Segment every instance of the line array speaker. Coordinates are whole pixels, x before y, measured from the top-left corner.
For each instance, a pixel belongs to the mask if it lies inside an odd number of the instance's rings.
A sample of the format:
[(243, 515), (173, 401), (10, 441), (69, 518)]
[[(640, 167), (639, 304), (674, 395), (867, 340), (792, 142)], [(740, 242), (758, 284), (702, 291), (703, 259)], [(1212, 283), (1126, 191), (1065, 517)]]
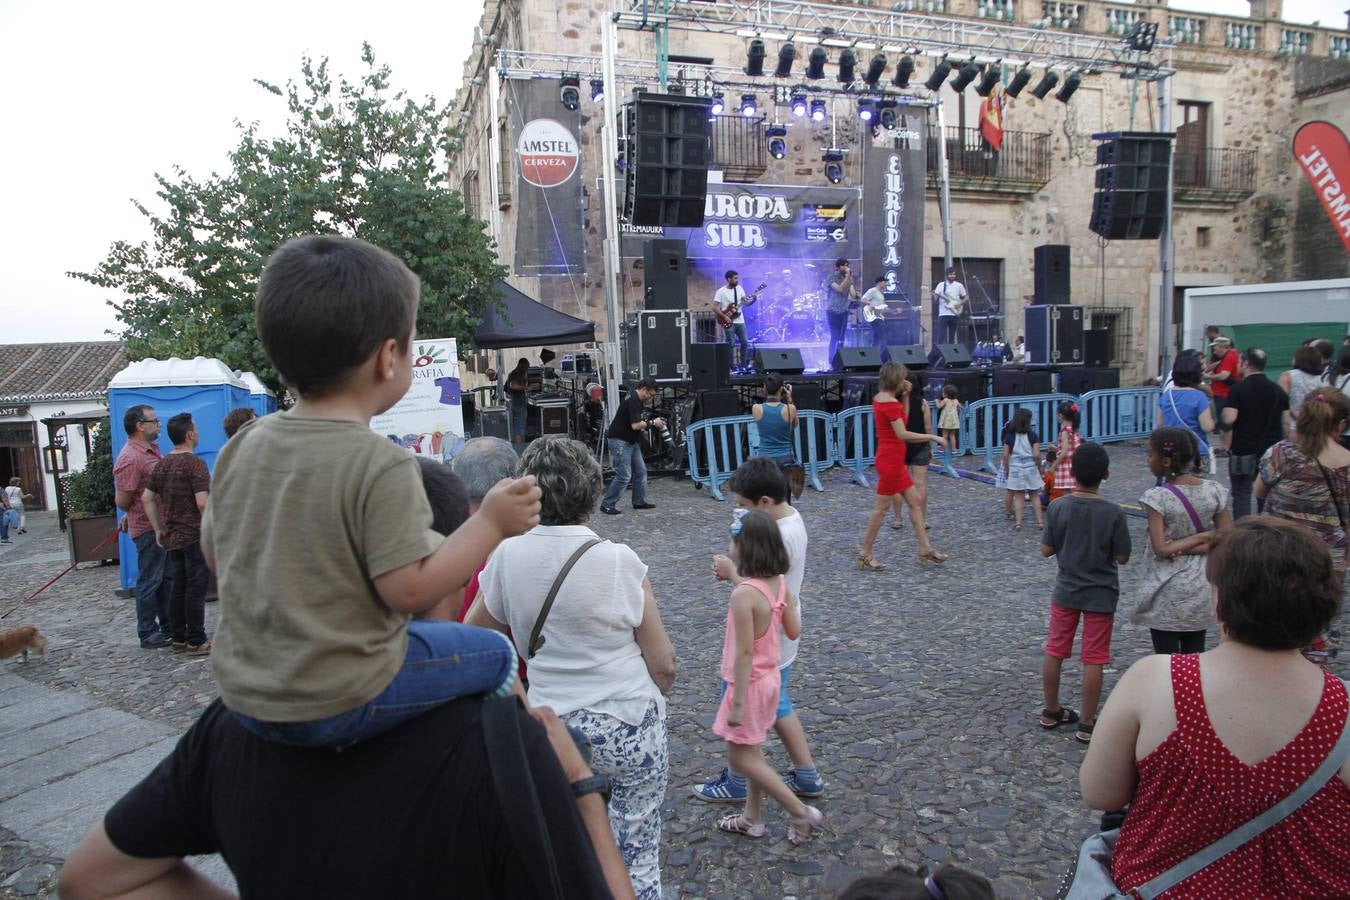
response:
[(1094, 139), (1102, 142), (1097, 148), (1096, 188), (1089, 226), (1090, 230), (1107, 239), (1157, 239), (1161, 234), (1165, 212), (1173, 135), (1169, 133), (1141, 132), (1106, 132), (1092, 135)]
[(623, 110), (626, 140), (622, 149), (626, 165), (623, 217), (634, 226), (700, 227), (703, 223), (709, 156), (709, 99), (690, 96), (637, 92)]

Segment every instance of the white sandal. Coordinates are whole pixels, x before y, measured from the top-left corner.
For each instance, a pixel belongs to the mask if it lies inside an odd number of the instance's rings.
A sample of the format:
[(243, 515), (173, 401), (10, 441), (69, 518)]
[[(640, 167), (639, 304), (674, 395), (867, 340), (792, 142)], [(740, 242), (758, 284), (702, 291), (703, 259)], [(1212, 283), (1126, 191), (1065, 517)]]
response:
[(820, 810), (811, 806), (806, 806), (806, 815), (800, 818), (791, 818), (788, 833), (788, 841), (794, 845), (802, 845), (812, 840), (816, 831), (820, 830), (823, 826), (824, 816)]
[(716, 821), (716, 828), (720, 831), (747, 836), (753, 838), (763, 837), (766, 832), (766, 827), (764, 823), (750, 823), (743, 814), (735, 814), (726, 816)]

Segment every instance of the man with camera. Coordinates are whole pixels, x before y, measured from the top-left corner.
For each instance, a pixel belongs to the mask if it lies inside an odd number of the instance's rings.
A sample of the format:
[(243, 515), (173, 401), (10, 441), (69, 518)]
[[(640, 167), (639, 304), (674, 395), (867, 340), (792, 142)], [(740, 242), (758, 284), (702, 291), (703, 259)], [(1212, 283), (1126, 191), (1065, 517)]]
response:
[(657, 385), (651, 377), (645, 377), (639, 381), (621, 404), (606, 434), (614, 476), (601, 501), (601, 512), (614, 516), (620, 512), (616, 505), (631, 481), (633, 491), (632, 508), (638, 510), (655, 508), (655, 504), (646, 502), (647, 473), (640, 442), (641, 432), (650, 427), (660, 429), (666, 426), (663, 418), (654, 418), (649, 422), (644, 419), (644, 405), (657, 394)]

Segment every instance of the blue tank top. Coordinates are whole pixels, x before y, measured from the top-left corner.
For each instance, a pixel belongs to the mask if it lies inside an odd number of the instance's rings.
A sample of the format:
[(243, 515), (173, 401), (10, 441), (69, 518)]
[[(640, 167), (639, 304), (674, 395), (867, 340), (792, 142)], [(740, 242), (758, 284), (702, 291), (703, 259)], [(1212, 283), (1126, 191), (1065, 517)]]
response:
[(766, 403), (762, 405), (763, 413), (758, 423), (758, 428), (760, 437), (759, 454), (767, 457), (788, 459), (793, 457), (791, 426), (783, 416), (784, 405), (780, 403)]

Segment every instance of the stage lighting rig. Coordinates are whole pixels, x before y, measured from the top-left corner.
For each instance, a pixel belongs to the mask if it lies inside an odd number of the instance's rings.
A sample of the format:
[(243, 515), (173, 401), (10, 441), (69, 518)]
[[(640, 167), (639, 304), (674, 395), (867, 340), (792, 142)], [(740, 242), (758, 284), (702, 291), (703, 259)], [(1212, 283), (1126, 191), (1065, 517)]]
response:
[(977, 94), (983, 97), (988, 97), (1000, 79), (1000, 66), (997, 64), (990, 64), (986, 66), (984, 73), (975, 89)]
[(1055, 95), (1060, 102), (1067, 103), (1080, 85), (1082, 80), (1081, 76), (1075, 72), (1068, 75), (1059, 91)]
[(790, 107), (793, 115), (797, 117), (803, 117), (808, 113), (809, 107), (808, 96), (804, 88), (794, 88), (791, 94), (790, 101)]
[(896, 100), (887, 98), (880, 101), (878, 105), (879, 109), (878, 116), (878, 121), (880, 126), (888, 130), (894, 130), (897, 126), (897, 110), (898, 104)]
[(748, 118), (755, 116), (758, 111), (757, 100), (754, 94), (743, 94), (741, 98), (740, 111), (742, 116)]
[(963, 66), (951, 83), (951, 87), (958, 93), (963, 92), (966, 88), (980, 73), (979, 67), (972, 61)]
[(810, 105), (810, 117), (813, 122), (822, 122), (827, 118), (828, 112), (826, 101), (822, 99), (813, 99)]
[(909, 86), (909, 82), (915, 70), (915, 66), (914, 59), (909, 55), (903, 55), (896, 67), (896, 71), (893, 79), (893, 83), (897, 88), (904, 89)]
[(950, 74), (952, 66), (944, 57), (934, 69), (925, 83), (925, 87), (930, 91), (937, 92)]
[(877, 113), (876, 103), (873, 99), (864, 97), (858, 100), (858, 116), (861, 121), (866, 124), (870, 124), (875, 121)]
[(864, 82), (874, 89), (884, 73), (887, 63), (887, 59), (884, 54), (879, 53), (874, 55), (870, 62), (867, 70), (863, 77)]
[(782, 45), (779, 50), (778, 63), (775, 72), (775, 77), (782, 78), (790, 77), (796, 54), (795, 45), (789, 42)]
[(560, 85), (560, 101), (567, 110), (574, 111), (580, 107), (580, 80), (578, 75), (566, 75), (561, 78)]
[(710, 112), (711, 115), (722, 115), (725, 111), (725, 104), (724, 93), (720, 91), (713, 91), (711, 95)]
[(751, 77), (759, 77), (763, 75), (766, 52), (764, 41), (758, 37), (750, 41), (747, 53), (747, 63), (744, 70), (745, 74)]
[(844, 159), (845, 150), (837, 148), (829, 148), (824, 151), (822, 157), (824, 164), (824, 173), (827, 179), (833, 184), (838, 184), (843, 180), (844, 174), (842, 163)]
[(601, 104), (604, 102), (604, 87), (603, 80), (599, 79), (590, 79), (591, 97), (592, 103)]
[(1031, 73), (1029, 68), (1024, 67), (1016, 73), (1005, 89), (1005, 93), (1009, 96), (1016, 98), (1031, 80)]
[(809, 55), (806, 72), (806, 78), (810, 80), (820, 80), (824, 78), (825, 74), (825, 67), (828, 61), (828, 52), (822, 47), (816, 46)]
[(1052, 70), (1047, 70), (1035, 87), (1032, 88), (1031, 94), (1039, 100), (1043, 100), (1048, 93), (1055, 88), (1059, 81), (1059, 75)]
[(1153, 50), (1158, 29), (1158, 23), (1141, 20), (1136, 22), (1125, 36), (1125, 42), (1130, 49), (1138, 52), (1147, 53)]
[(779, 124), (773, 124), (766, 129), (766, 135), (768, 139), (768, 150), (771, 156), (776, 159), (783, 159), (787, 154), (787, 147), (785, 138), (787, 134), (787, 126)]
[(840, 52), (838, 64), (838, 82), (844, 84), (852, 83), (855, 79), (855, 75), (856, 57), (852, 49), (846, 48)]

